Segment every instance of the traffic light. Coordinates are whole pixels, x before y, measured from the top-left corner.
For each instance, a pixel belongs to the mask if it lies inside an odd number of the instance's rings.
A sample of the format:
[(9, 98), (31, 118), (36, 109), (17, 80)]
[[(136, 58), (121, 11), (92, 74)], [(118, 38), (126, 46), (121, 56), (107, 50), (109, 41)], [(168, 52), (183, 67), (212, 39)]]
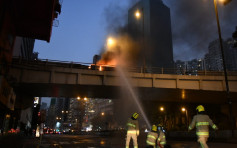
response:
[(222, 3), (225, 5), (226, 5), (232, 1), (233, 0), (226, 0)]

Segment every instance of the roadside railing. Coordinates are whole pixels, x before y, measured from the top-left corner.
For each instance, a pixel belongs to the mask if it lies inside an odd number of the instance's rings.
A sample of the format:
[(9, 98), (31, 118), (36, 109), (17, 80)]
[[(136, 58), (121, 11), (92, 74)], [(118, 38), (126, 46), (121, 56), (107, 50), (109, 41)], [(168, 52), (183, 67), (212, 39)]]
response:
[[(12, 62), (12, 66), (19, 64), (22, 66), (34, 67), (41, 66), (52, 66), (68, 68), (85, 69), (91, 70), (108, 71), (115, 71), (116, 66), (102, 65), (97, 65), (90, 63), (77, 62), (69, 61), (65, 61), (53, 60), (45, 59), (29, 60), (17, 57), (13, 57)], [(192, 71), (188, 71), (184, 69), (172, 68), (150, 67), (138, 67), (134, 66), (132, 67), (130, 66), (125, 69), (129, 72), (139, 73), (156, 74), (165, 74), (184, 75), (194, 75), (199, 76), (197, 75), (216, 76), (224, 76), (224, 72), (222, 71), (210, 71), (202, 70), (198, 71), (194, 70)], [(237, 76), (237, 71), (227, 71), (227, 75), (230, 76)]]

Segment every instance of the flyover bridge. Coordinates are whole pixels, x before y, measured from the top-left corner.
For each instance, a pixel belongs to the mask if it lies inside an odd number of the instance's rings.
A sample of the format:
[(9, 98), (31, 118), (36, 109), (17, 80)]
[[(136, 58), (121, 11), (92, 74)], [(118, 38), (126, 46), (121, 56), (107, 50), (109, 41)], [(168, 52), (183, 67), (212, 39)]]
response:
[[(119, 89), (124, 85), (121, 80), (121, 76), (114, 68), (108, 67), (104, 67), (100, 72), (99, 67), (93, 66), (89, 66), (89, 64), (66, 62), (59, 61), (37, 60), (28, 61), (26, 60), (14, 58), (12, 64), (10, 65), (8, 78), (15, 90), (17, 95), (23, 96), (56, 97), (71, 97), (84, 96), (92, 98), (118, 98), (119, 94)], [(226, 102), (225, 81), (222, 72), (212, 73), (204, 72), (203, 75), (189, 75), (165, 74), (166, 70), (162, 69), (152, 71), (152, 68), (148, 71), (156, 73), (141, 73), (140, 69), (133, 68), (128, 70), (127, 75), (132, 86), (137, 90), (138, 94), (141, 99), (154, 100), (169, 102), (174, 102), (178, 101), (189, 102), (221, 103)], [(234, 102), (237, 100), (237, 74), (229, 73), (228, 77), (231, 97)]]

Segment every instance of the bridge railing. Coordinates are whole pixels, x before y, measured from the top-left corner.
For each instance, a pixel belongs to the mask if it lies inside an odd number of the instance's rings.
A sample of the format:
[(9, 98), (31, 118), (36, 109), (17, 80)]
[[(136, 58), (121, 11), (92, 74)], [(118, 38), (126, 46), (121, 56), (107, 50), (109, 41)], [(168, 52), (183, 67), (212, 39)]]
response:
[[(68, 68), (84, 69), (110, 71), (115, 71), (115, 67), (114, 66), (102, 65), (97, 65), (90, 63), (77, 62), (67, 61), (51, 60), (45, 59), (29, 60), (17, 57), (13, 57), (12, 62), (12, 64), (13, 66), (19, 64), (22, 66), (34, 67), (39, 66), (52, 66)], [(138, 67), (132, 66), (134, 67), (127, 67), (127, 69), (125, 69), (129, 72), (140, 73), (160, 74), (166, 74), (185, 75), (203, 75), (220, 76), (224, 76), (224, 72), (222, 71), (210, 71), (202, 70), (198, 71), (196, 70), (188, 71), (184, 69), (176, 68), (172, 68), (152, 67)], [(237, 76), (237, 71), (227, 71), (227, 75), (230, 76)], [(102, 70), (101, 68), (102, 66)]]

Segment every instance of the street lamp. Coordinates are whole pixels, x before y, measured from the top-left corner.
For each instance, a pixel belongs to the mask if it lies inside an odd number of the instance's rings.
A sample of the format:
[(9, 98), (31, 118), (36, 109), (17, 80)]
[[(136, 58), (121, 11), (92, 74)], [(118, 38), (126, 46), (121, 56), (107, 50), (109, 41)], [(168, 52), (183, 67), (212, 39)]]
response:
[(160, 107), (160, 111), (163, 112), (164, 111), (164, 107)]
[(144, 58), (146, 58), (145, 55), (145, 36), (144, 21), (144, 13), (143, 9), (139, 10), (140, 9), (136, 10), (135, 14), (134, 12), (135, 17), (139, 20), (142, 16), (142, 29), (143, 43), (143, 54), (142, 52), (143, 56), (143, 72), (145, 72), (146, 59)]
[(77, 99), (78, 100), (82, 99), (78, 96)]
[(183, 112), (185, 112), (186, 118), (186, 122), (188, 128), (188, 116), (187, 109), (184, 107), (182, 107), (181, 110)]
[(135, 16), (138, 20), (141, 16), (141, 14), (139, 10), (138, 9), (135, 13)]
[[(229, 87), (227, 73), (225, 62), (224, 52), (222, 40), (221, 31), (220, 27), (219, 18), (217, 4), (217, 0), (214, 0), (214, 3), (216, 18), (218, 30), (219, 39), (220, 43), (221, 52), (222, 56), (222, 60), (224, 72), (225, 80), (226, 87), (227, 99), (229, 106), (229, 114), (231, 123), (232, 135), (233, 137), (233, 131), (234, 133), (233, 128), (234, 128), (232, 111), (232, 102), (230, 96)], [(232, 1), (230, 0), (218, 0), (225, 3), (223, 4), (226, 5), (230, 2)]]
[(107, 40), (107, 47), (111, 47), (115, 45), (115, 40), (111, 37), (110, 36)]

